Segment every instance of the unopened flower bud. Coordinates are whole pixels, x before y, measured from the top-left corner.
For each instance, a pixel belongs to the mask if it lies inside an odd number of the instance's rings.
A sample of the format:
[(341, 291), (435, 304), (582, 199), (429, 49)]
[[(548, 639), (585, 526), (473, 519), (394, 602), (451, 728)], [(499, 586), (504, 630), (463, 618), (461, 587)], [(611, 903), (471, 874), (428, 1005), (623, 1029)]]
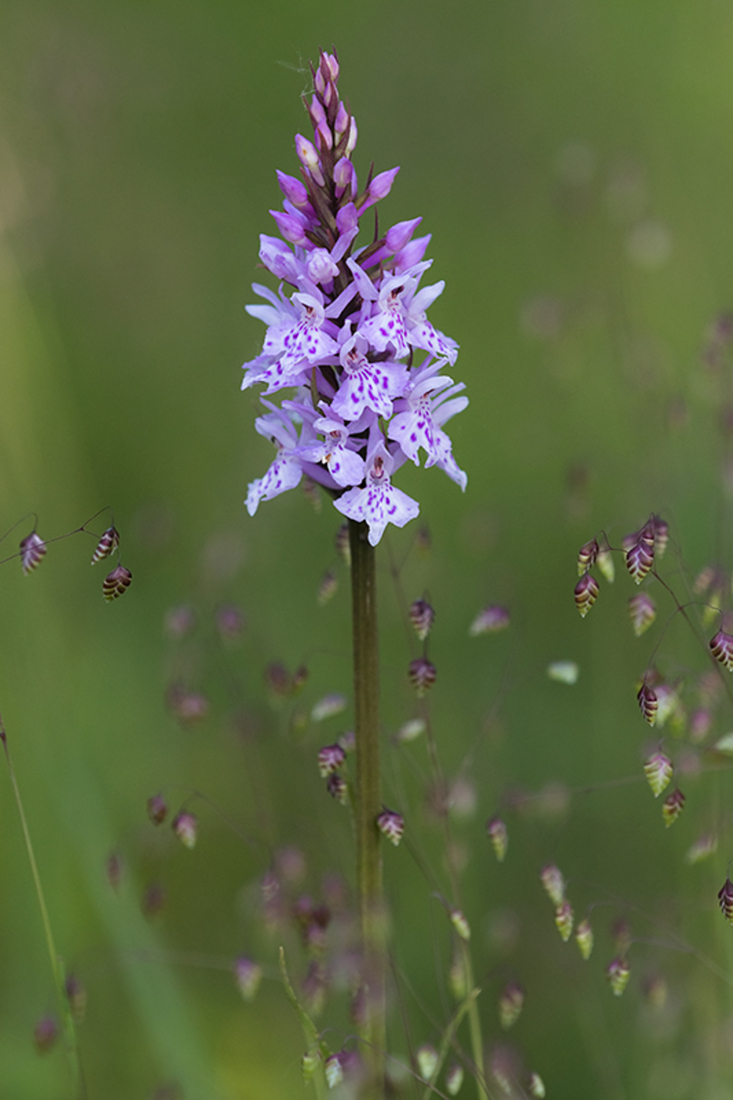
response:
[(435, 617), (435, 612), (431, 605), (423, 599), (418, 599), (411, 604), (409, 610), (410, 619), (417, 635), (418, 639), (422, 641), (426, 638), (432, 627)]
[(168, 807), (162, 795), (158, 794), (150, 797), (147, 801), (147, 810), (149, 818), (153, 824), (158, 825), (165, 821), (168, 811)]
[(334, 1088), (344, 1080), (344, 1074), (339, 1053), (330, 1055), (327, 1059), (324, 1066), (324, 1070), (327, 1083), (330, 1089)]
[(313, 143), (303, 136), (298, 134), (295, 138), (296, 153), (303, 166), (307, 169), (318, 186), (323, 187), (325, 182), (318, 153)]
[(36, 1022), (33, 1032), (33, 1038), (37, 1051), (41, 1054), (47, 1053), (54, 1045), (59, 1037), (60, 1031), (59, 1025), (56, 1019), (53, 1015), (48, 1014), (43, 1016)]
[(110, 572), (105, 578), (103, 582), (103, 594), (106, 601), (110, 602), (124, 593), (131, 583), (132, 577), (131, 572), (122, 565), (118, 565), (115, 569)]
[(404, 833), (405, 823), (402, 815), (394, 811), (388, 810), (384, 810), (377, 818), (376, 822), (379, 829), (382, 833), (393, 845), (398, 846)]
[(495, 816), (488, 820), (486, 824), (486, 830), (490, 841), (498, 862), (503, 862), (508, 848), (508, 833), (506, 825), (501, 818)]
[(337, 743), (332, 745), (326, 746), (320, 749), (318, 755), (318, 761), (319, 771), (322, 778), (326, 778), (343, 766), (345, 762), (345, 753), (343, 748)]
[(597, 599), (599, 591), (599, 587), (594, 577), (589, 573), (585, 573), (577, 583), (574, 589), (574, 597), (577, 608), (582, 618), (584, 618)]
[(262, 967), (256, 962), (246, 957), (241, 957), (236, 960), (234, 967), (234, 973), (237, 986), (244, 1000), (250, 1002), (254, 999), (260, 986), (263, 975)]
[(510, 627), (510, 615), (507, 608), (499, 606), (488, 606), (475, 618), (469, 629), (469, 636), (475, 636), (486, 633), (495, 633)]
[(509, 982), (505, 987), (500, 997), (498, 1006), (500, 1025), (507, 1030), (515, 1024), (519, 1017), (523, 1007), (525, 994), (523, 989), (517, 982)]
[(172, 829), (184, 846), (190, 849), (194, 848), (196, 843), (198, 823), (196, 815), (188, 811), (181, 811), (173, 820), (172, 825)]
[(349, 125), (349, 115), (344, 103), (340, 101), (334, 123), (334, 131), (337, 142), (346, 132)]
[(540, 871), (540, 877), (542, 884), (550, 899), (557, 906), (561, 905), (565, 898), (565, 881), (562, 873), (556, 865), (552, 864), (548, 864)]
[(568, 941), (572, 933), (574, 922), (574, 915), (572, 907), (569, 902), (566, 900), (556, 907), (555, 914), (555, 923), (564, 943)]
[(670, 759), (660, 751), (651, 755), (644, 763), (644, 771), (654, 796), (658, 797), (670, 782), (673, 774), (673, 768)]
[(301, 180), (299, 180), (276, 169), (277, 180), (281, 190), (286, 199), (297, 209), (307, 209), (310, 205), (307, 190)]
[(665, 800), (662, 807), (662, 813), (664, 821), (666, 827), (670, 827), (677, 819), (683, 810), (686, 799), (684, 794), (678, 789), (675, 789)]
[(408, 673), (411, 682), (416, 691), (418, 698), (422, 697), (431, 688), (435, 681), (437, 673), (434, 665), (427, 658), (421, 657), (412, 661), (409, 666)]
[(91, 561), (92, 565), (109, 556), (116, 550), (119, 545), (119, 534), (114, 526), (110, 526), (103, 534), (100, 538), (94, 551)]
[(415, 1054), (418, 1070), (424, 1081), (430, 1081), (437, 1070), (439, 1062), (439, 1056), (437, 1051), (433, 1045), (429, 1043), (423, 1043), (417, 1050)]
[(629, 613), (635, 634), (638, 638), (652, 625), (656, 617), (656, 606), (650, 596), (645, 592), (640, 592), (630, 598), (628, 604)]
[(462, 1087), (464, 1076), (464, 1071), (460, 1063), (454, 1062), (446, 1072), (445, 1079), (445, 1085), (448, 1095), (452, 1097), (457, 1095)]
[(27, 575), (31, 571), (37, 567), (47, 552), (47, 547), (45, 542), (34, 531), (20, 542), (20, 554), (23, 573)]
[(356, 122), (354, 117), (352, 115), (349, 122), (349, 132), (345, 154), (350, 158), (357, 144), (358, 132)]
[(339, 773), (334, 773), (328, 777), (326, 787), (329, 794), (341, 804), (345, 804), (348, 796), (348, 786), (346, 781)]
[(639, 533), (635, 541), (626, 551), (626, 567), (634, 580), (638, 585), (650, 571), (654, 563), (654, 551), (655, 547), (654, 528), (652, 523), (648, 522)]
[(630, 967), (626, 958), (619, 957), (611, 961), (606, 970), (606, 975), (614, 995), (619, 996), (623, 993), (628, 983), (630, 975)]
[(301, 218), (294, 215), (270, 209), (270, 213), (277, 225), (278, 229), (285, 240), (293, 244), (299, 245), (303, 245), (307, 239), (305, 233), (305, 223)]
[(450, 919), (453, 926), (458, 935), (465, 941), (469, 941), (471, 934), (469, 923), (461, 910), (457, 908), (452, 908), (449, 913)]
[(531, 1072), (527, 1080), (527, 1090), (532, 1097), (542, 1100), (546, 1097), (546, 1089), (543, 1081), (539, 1074), (535, 1072)]
[(728, 922), (733, 924), (733, 884), (728, 876), (725, 882), (718, 894), (719, 904), (722, 912)]
[(589, 919), (585, 918), (578, 923), (575, 934), (575, 939), (582, 957), (586, 961), (589, 959), (593, 949), (594, 938), (592, 928)]
[(638, 693), (637, 698), (642, 714), (647, 722), (652, 726), (655, 724), (658, 710), (658, 698), (656, 692), (650, 687), (646, 683), (642, 683)]
[(64, 987), (69, 1008), (73, 1019), (78, 1022), (83, 1020), (86, 1011), (87, 997), (86, 990), (80, 979), (72, 973), (66, 976)]
[(403, 249), (411, 239), (415, 231), (423, 219), (419, 217), (414, 219), (397, 223), (388, 230), (385, 239), (387, 254), (393, 254)]
[(713, 657), (729, 671), (733, 671), (733, 636), (721, 630), (709, 641), (709, 646)]
[(578, 571), (578, 575), (581, 576), (585, 573), (595, 564), (599, 550), (598, 541), (594, 538), (586, 543), (580, 548), (577, 565)]

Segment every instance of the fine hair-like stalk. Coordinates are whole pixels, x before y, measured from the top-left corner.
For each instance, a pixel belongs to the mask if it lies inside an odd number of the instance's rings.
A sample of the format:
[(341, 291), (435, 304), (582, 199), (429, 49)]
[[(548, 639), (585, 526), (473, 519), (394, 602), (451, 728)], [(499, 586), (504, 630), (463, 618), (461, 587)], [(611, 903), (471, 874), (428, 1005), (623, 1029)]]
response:
[(368, 541), (368, 524), (350, 521), (356, 757), (356, 789), (355, 796), (357, 883), (362, 945), (363, 1003), (364, 1012), (362, 1034), (368, 1078), (366, 1097), (370, 1100), (382, 1100), (385, 1094), (386, 1010), (385, 1001), (386, 958), (386, 935), (380, 842), (376, 819), (380, 812), (379, 682), (376, 592), (376, 550)]

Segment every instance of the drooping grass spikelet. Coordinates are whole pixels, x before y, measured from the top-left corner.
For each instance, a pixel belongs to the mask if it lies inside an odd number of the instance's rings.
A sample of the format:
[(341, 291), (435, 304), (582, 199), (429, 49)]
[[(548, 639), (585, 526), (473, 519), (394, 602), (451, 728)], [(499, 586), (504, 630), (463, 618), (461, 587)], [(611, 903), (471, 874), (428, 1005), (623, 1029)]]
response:
[(673, 773), (672, 761), (663, 753), (659, 751), (647, 758), (644, 764), (644, 771), (654, 796), (658, 797), (665, 789), (671, 780)]
[(119, 547), (119, 534), (114, 526), (110, 526), (103, 534), (100, 538), (95, 549), (91, 559), (92, 566), (101, 560), (110, 556)]
[(637, 698), (643, 717), (653, 727), (657, 719), (658, 705), (658, 698), (656, 692), (644, 682), (642, 684), (637, 694)]
[(508, 833), (506, 824), (501, 818), (495, 816), (487, 821), (486, 826), (487, 833), (498, 862), (503, 862), (507, 852), (508, 846)]
[(713, 657), (729, 671), (733, 671), (733, 636), (720, 629), (709, 642), (709, 646)]
[(630, 976), (630, 967), (628, 961), (625, 957), (617, 957), (610, 962), (606, 970), (606, 975), (614, 995), (621, 996), (627, 986)]
[(640, 592), (630, 598), (628, 604), (629, 613), (635, 635), (639, 637), (652, 625), (656, 618), (656, 606), (650, 596), (645, 592)]
[(594, 577), (589, 573), (585, 573), (577, 583), (574, 589), (574, 597), (576, 606), (582, 618), (584, 618), (597, 599), (599, 591), (599, 587)]
[(47, 552), (47, 545), (34, 530), (20, 542), (20, 551), (22, 570), (26, 575), (37, 567)]
[(119, 565), (105, 577), (103, 584), (103, 594), (106, 601), (110, 602), (123, 594), (130, 585), (132, 580), (132, 573), (122, 565)]
[(665, 825), (668, 828), (675, 822), (681, 813), (684, 807), (686, 799), (684, 794), (677, 787), (665, 800), (662, 807), (662, 813)]

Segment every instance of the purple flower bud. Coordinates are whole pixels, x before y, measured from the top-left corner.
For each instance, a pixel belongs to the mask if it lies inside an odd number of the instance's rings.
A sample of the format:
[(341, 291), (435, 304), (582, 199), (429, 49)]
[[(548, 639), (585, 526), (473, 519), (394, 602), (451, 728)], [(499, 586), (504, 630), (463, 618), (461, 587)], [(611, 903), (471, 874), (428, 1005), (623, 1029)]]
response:
[(334, 165), (333, 175), (336, 193), (337, 198), (341, 198), (350, 187), (351, 195), (353, 199), (356, 183), (356, 174), (353, 166), (349, 158), (343, 157)]
[(147, 801), (147, 810), (149, 818), (153, 824), (158, 825), (164, 822), (168, 812), (168, 807), (162, 795), (158, 794), (150, 797)]
[(318, 761), (319, 771), (322, 778), (326, 778), (331, 775), (344, 765), (345, 761), (345, 753), (342, 747), (338, 743), (320, 748), (318, 755)]
[(334, 132), (337, 142), (345, 134), (349, 126), (349, 115), (344, 103), (340, 101), (334, 123)]
[(99, 540), (96, 547), (91, 560), (92, 565), (109, 556), (116, 550), (119, 545), (119, 535), (114, 526), (110, 526), (103, 534)]
[(385, 241), (387, 248), (387, 254), (392, 254), (404, 249), (412, 237), (414, 232), (421, 223), (422, 217), (417, 218), (397, 223), (390, 228), (386, 235)]
[(431, 234), (429, 234), (411, 241), (395, 255), (394, 268), (396, 274), (402, 274), (422, 261), (424, 255), (431, 238)]
[(585, 573), (577, 583), (574, 590), (574, 599), (580, 615), (584, 618), (597, 599), (599, 591), (599, 587), (593, 576), (589, 573)]
[(306, 209), (310, 208), (310, 203), (305, 185), (299, 180), (276, 169), (277, 178), (280, 188), (285, 198), (289, 201), (298, 209)]
[(343, 236), (358, 226), (358, 214), (354, 203), (351, 202), (340, 208), (336, 217), (336, 223), (340, 235)]
[(311, 99), (310, 104), (306, 104), (313, 127), (316, 129), (319, 124), (326, 121), (326, 113), (323, 105), (315, 93)]
[(254, 999), (261, 984), (263, 974), (261, 965), (246, 957), (241, 957), (236, 960), (234, 967), (234, 973), (237, 986), (244, 1000), (250, 1002)]
[(307, 239), (305, 235), (303, 222), (293, 215), (273, 210), (269, 210), (277, 224), (278, 228), (284, 239), (292, 243), (301, 245), (305, 243)]
[(381, 173), (374, 177), (369, 186), (364, 200), (359, 209), (360, 215), (366, 211), (369, 207), (388, 195), (390, 191), (395, 178), (400, 169), (398, 167)]
[(195, 847), (197, 836), (198, 823), (196, 815), (188, 811), (181, 811), (174, 819), (172, 823), (172, 829), (184, 846), (190, 849)]
[(402, 815), (394, 811), (388, 810), (384, 810), (377, 818), (376, 822), (379, 829), (382, 833), (393, 845), (398, 846), (404, 833), (405, 823)]
[(350, 157), (355, 149), (357, 142), (357, 136), (358, 136), (355, 118), (351, 116), (349, 124), (349, 134), (346, 149), (346, 155)]
[(315, 130), (315, 135), (316, 145), (319, 151), (330, 151), (333, 145), (333, 136), (330, 127), (325, 119), (319, 123)]
[(435, 612), (431, 605), (426, 601), (422, 599), (418, 599), (411, 604), (409, 610), (410, 619), (417, 635), (418, 639), (422, 641), (426, 638), (432, 627), (435, 617)]
[(131, 583), (132, 577), (131, 572), (122, 565), (118, 565), (115, 569), (110, 572), (105, 578), (103, 582), (103, 594), (106, 601), (110, 602), (124, 593)]
[(34, 531), (20, 542), (20, 554), (23, 573), (27, 575), (31, 571), (37, 567), (47, 552), (47, 547), (45, 542)]
[(319, 156), (315, 146), (308, 139), (298, 133), (295, 138), (295, 144), (297, 156), (303, 165), (310, 173), (312, 177), (319, 186), (323, 187), (325, 183)]
[(409, 678), (419, 698), (423, 696), (435, 682), (437, 673), (435, 667), (430, 661), (423, 657), (414, 660), (410, 663), (408, 671)]

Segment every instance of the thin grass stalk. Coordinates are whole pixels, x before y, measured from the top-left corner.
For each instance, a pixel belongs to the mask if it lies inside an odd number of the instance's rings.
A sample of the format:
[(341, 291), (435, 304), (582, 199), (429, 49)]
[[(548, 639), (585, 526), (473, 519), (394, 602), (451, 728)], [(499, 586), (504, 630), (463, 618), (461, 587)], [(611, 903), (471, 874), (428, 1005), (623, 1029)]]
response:
[(82, 1071), (74, 1022), (66, 995), (63, 963), (57, 952), (48, 910), (15, 771), (12, 762), (2, 717), (0, 717), (0, 739), (3, 745), (22, 830), (25, 845), (43, 925), (59, 1007), (63, 1028), (64, 1043), (71, 1069), (74, 1093), (81, 1100), (85, 1100), (87, 1093)]

